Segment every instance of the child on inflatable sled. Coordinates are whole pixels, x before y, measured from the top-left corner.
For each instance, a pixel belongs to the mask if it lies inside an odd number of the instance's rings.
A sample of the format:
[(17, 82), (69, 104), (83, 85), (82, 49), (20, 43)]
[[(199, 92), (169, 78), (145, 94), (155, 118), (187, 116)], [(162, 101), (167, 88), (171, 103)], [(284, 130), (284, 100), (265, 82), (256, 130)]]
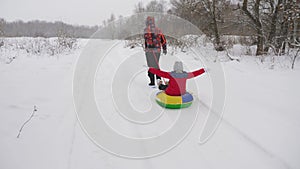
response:
[(158, 76), (169, 79), (169, 80), (168, 84), (162, 84), (161, 80), (158, 85), (160, 90), (165, 90), (165, 92), (167, 95), (174, 96), (181, 96), (185, 94), (186, 92), (186, 80), (200, 75), (204, 73), (206, 69), (202, 68), (193, 72), (187, 72), (183, 71), (183, 65), (181, 61), (176, 61), (174, 64), (173, 69), (175, 69), (171, 72), (165, 72), (158, 69), (153, 68), (149, 68), (149, 72), (150, 72), (157, 75)]

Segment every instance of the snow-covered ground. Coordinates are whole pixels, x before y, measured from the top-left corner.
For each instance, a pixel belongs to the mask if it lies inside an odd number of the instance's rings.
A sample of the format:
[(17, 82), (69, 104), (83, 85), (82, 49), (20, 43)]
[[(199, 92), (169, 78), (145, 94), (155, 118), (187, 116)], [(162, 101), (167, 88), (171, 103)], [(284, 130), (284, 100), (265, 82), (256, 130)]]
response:
[[(257, 58), (250, 56), (242, 56), (239, 61), (222, 62), (226, 83), (226, 96), (224, 114), (220, 125), (212, 137), (204, 144), (198, 143), (201, 128), (205, 121), (207, 115), (201, 111), (191, 132), (179, 145), (167, 153), (154, 158), (135, 160), (118, 157), (104, 151), (94, 144), (83, 131), (77, 119), (72, 96), (72, 79), (77, 59), (82, 51), (78, 50), (69, 54), (61, 54), (55, 57), (44, 54), (32, 56), (22, 52), (12, 51), (4, 51), (9, 55), (18, 55), (7, 63), (5, 58), (0, 58), (0, 169), (80, 169), (84, 168), (125, 169), (140, 169), (165, 168), (180, 169), (184, 168), (195, 169), (203, 168), (226, 169), (251, 169), (255, 168), (264, 169), (282, 169), (287, 168), (300, 169), (300, 105), (300, 78), (299, 61), (294, 71), (278, 64), (274, 69), (269, 69), (269, 65), (260, 63)], [(109, 109), (111, 103), (100, 97), (111, 92), (105, 89), (115, 77), (109, 75), (117, 72), (125, 56), (132, 56), (136, 61), (133, 65), (142, 71), (133, 78), (128, 90), (131, 101), (136, 109), (143, 110), (148, 110), (149, 106), (157, 106), (154, 102), (153, 95), (159, 90), (147, 88), (148, 79), (146, 75), (145, 60), (142, 48), (128, 49), (121, 42), (103, 62), (104, 66), (98, 70), (95, 81), (96, 100), (99, 106), (104, 106), (105, 112), (104, 116), (114, 129), (124, 134), (134, 136), (150, 136), (168, 128), (174, 121), (175, 116), (164, 116), (154, 125), (129, 126), (129, 122), (119, 117), (114, 109)], [(183, 53), (178, 52), (174, 55), (169, 54), (161, 58), (161, 69), (170, 70), (174, 61), (180, 58), (189, 69), (195, 69), (203, 66), (200, 61), (195, 59), (190, 52)], [(195, 92), (192, 83), (196, 82), (200, 87), (196, 95), (203, 104), (199, 105), (209, 105), (212, 93), (209, 73), (189, 82), (188, 89)], [(34, 116), (24, 127), (18, 139), (17, 136), (22, 125), (31, 115), (35, 105), (37, 109)], [(240, 50), (236, 49), (230, 53), (234, 56), (239, 56)], [(79, 43), (85, 44), (87, 40), (83, 40)]]

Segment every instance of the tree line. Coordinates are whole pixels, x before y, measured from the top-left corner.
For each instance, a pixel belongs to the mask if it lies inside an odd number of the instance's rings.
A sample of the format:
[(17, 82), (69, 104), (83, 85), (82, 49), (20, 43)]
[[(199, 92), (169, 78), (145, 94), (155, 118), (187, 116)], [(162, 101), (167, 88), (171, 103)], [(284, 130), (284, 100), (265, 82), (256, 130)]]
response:
[[(279, 55), (284, 54), (287, 47), (291, 48), (300, 47), (300, 0), (238, 0), (237, 4), (227, 0), (170, 0), (170, 6), (165, 1), (161, 0), (160, 1), (154, 0), (144, 5), (142, 1), (135, 5), (134, 9), (134, 13), (137, 14), (145, 12), (154, 12), (171, 14), (182, 18), (194, 24), (212, 40), (217, 51), (221, 51), (226, 49), (226, 45), (222, 38), (225, 35), (249, 36), (253, 39), (253, 45), (257, 45), (256, 55), (262, 55), (271, 51)], [(127, 33), (129, 35), (130, 29), (134, 29), (131, 24), (133, 23), (131, 18), (128, 20), (121, 20), (125, 18), (119, 17), (118, 21), (113, 24), (107, 24), (107, 23), (115, 21), (117, 19), (113, 15), (105, 23), (106, 33), (110, 34), (111, 38), (119, 38), (123, 36)], [(168, 28), (176, 29), (180, 34), (181, 30), (177, 28)], [(118, 27), (121, 23), (122, 28)]]
[(223, 50), (223, 45), (220, 37), (223, 35), (242, 35), (255, 36), (256, 38), (255, 44), (257, 45), (256, 55), (262, 55), (266, 53), (271, 49), (277, 54), (284, 54), (285, 49), (287, 46), (292, 47), (299, 47), (300, 41), (300, 0), (241, 0), (236, 4), (231, 4), (230, 1), (224, 0), (171, 0), (172, 8), (169, 12), (173, 14), (177, 15), (190, 21), (196, 25), (208, 35), (212, 37), (217, 50)]
[[(190, 22), (198, 27), (205, 35), (211, 39), (217, 51), (221, 51), (226, 49), (226, 42), (222, 40), (225, 35), (249, 36), (253, 39), (253, 44), (257, 46), (256, 55), (262, 55), (272, 51), (276, 54), (280, 55), (285, 53), (287, 47), (292, 48), (300, 48), (300, 0), (237, 0), (237, 3), (233, 3), (229, 0), (170, 0), (170, 4), (163, 0), (153, 0), (146, 4), (141, 1), (134, 6), (134, 14), (139, 14), (145, 12), (152, 12), (165, 13), (180, 17)], [(141, 20), (137, 17), (125, 18), (122, 16), (116, 17), (111, 13), (111, 17), (104, 21), (101, 26), (87, 27), (89, 26), (77, 26), (66, 24), (62, 22), (53, 22), (35, 21), (25, 22), (21, 21), (7, 22), (3, 19), (0, 19), (0, 36), (12, 37), (17, 36), (44, 37), (56, 37), (62, 34), (78, 38), (89, 38), (98, 28), (102, 28), (100, 33), (98, 33), (98, 37), (102, 38), (117, 39), (121, 39), (125, 37), (132, 37), (141, 38), (136, 35), (132, 35), (132, 32), (142, 31), (144, 26), (144, 22), (136, 23)], [(180, 28), (169, 28), (176, 31), (180, 35), (185, 32), (184, 27)], [(163, 19), (157, 21), (163, 27), (165, 23)]]
[(47, 37), (45, 38), (52, 37), (58, 37), (62, 35), (71, 37), (76, 38), (88, 38), (94, 33), (98, 30), (98, 26), (80, 26), (68, 24), (59, 21), (53, 22), (40, 21), (38, 20), (33, 21), (25, 22), (21, 20), (11, 22), (7, 22), (7, 21), (1, 18), (0, 19), (0, 37)]

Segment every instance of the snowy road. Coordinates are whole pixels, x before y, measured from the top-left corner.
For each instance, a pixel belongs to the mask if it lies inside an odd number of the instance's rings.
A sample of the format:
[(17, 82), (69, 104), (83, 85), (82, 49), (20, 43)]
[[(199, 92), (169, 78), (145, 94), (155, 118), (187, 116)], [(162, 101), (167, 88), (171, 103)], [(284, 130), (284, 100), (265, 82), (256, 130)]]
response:
[[(210, 104), (212, 91), (210, 85), (209, 76), (205, 75), (189, 82), (188, 87), (190, 91), (196, 91), (199, 100), (200, 109), (196, 123), (188, 136), (176, 147), (167, 153), (152, 159), (134, 160), (117, 157), (104, 151), (98, 147), (86, 136), (77, 120), (72, 97), (72, 77), (75, 63), (80, 51), (73, 54), (52, 58), (40, 56), (34, 57), (20, 56), (10, 64), (0, 63), (0, 169), (69, 169), (95, 168), (116, 169), (142, 169), (165, 168), (180, 169), (184, 168), (195, 169), (201, 168), (206, 169), (251, 169), (255, 168), (264, 169), (284, 169), (289, 168), (300, 169), (300, 109), (299, 105), (300, 89), (299, 69), (293, 71), (285, 69), (271, 70), (261, 68), (252, 60), (245, 60), (240, 63), (234, 62), (223, 63), (226, 79), (226, 99), (223, 119), (218, 129), (210, 140), (204, 144), (198, 144), (200, 131), (204, 124)], [(115, 77), (108, 74), (118, 72), (124, 55), (136, 57), (134, 65), (141, 71), (132, 79), (128, 91), (131, 101), (137, 110), (149, 110), (152, 106), (157, 106), (152, 98), (158, 90), (147, 88), (146, 68), (143, 66), (144, 58), (142, 49), (128, 49), (120, 48), (112, 53), (103, 63), (107, 64), (98, 73), (96, 77), (96, 99), (99, 106), (106, 110), (103, 115), (114, 129), (126, 135), (147, 137), (165, 130), (176, 121), (178, 113), (165, 112), (155, 123), (147, 125), (134, 125), (120, 117), (117, 111), (113, 110), (106, 111), (113, 105), (101, 97), (111, 92), (106, 89), (112, 84), (122, 88), (121, 84), (114, 82)], [(202, 66), (197, 64), (192, 56), (185, 53), (177, 54), (192, 70)], [(161, 69), (170, 70), (176, 57), (168, 55), (161, 58)], [(38, 110), (33, 118), (23, 129), (20, 138), (16, 137), (21, 126), (30, 116), (35, 104)], [(193, 84), (194, 82), (201, 87), (198, 92)]]

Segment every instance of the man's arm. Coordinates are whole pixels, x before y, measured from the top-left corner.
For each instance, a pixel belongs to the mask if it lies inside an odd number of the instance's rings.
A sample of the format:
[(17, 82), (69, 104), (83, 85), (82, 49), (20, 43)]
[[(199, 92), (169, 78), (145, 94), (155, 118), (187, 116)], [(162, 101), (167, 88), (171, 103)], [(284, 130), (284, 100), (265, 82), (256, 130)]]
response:
[(147, 47), (147, 33), (144, 33), (144, 37), (145, 45), (145, 50)]
[(149, 68), (149, 72), (150, 72), (159, 76), (162, 77), (170, 79), (170, 74), (167, 72), (162, 71), (158, 69), (153, 68)]
[(163, 50), (167, 50), (167, 45), (166, 47), (167, 42), (165, 37), (163, 33), (161, 32), (160, 31), (161, 35), (161, 42)]
[(161, 42), (163, 50), (167, 50), (166, 42), (167, 44), (167, 42), (164, 35), (162, 34), (161, 38)]
[(198, 70), (193, 72), (188, 73), (188, 79), (191, 78), (198, 76), (204, 73), (206, 71), (202, 68)]

